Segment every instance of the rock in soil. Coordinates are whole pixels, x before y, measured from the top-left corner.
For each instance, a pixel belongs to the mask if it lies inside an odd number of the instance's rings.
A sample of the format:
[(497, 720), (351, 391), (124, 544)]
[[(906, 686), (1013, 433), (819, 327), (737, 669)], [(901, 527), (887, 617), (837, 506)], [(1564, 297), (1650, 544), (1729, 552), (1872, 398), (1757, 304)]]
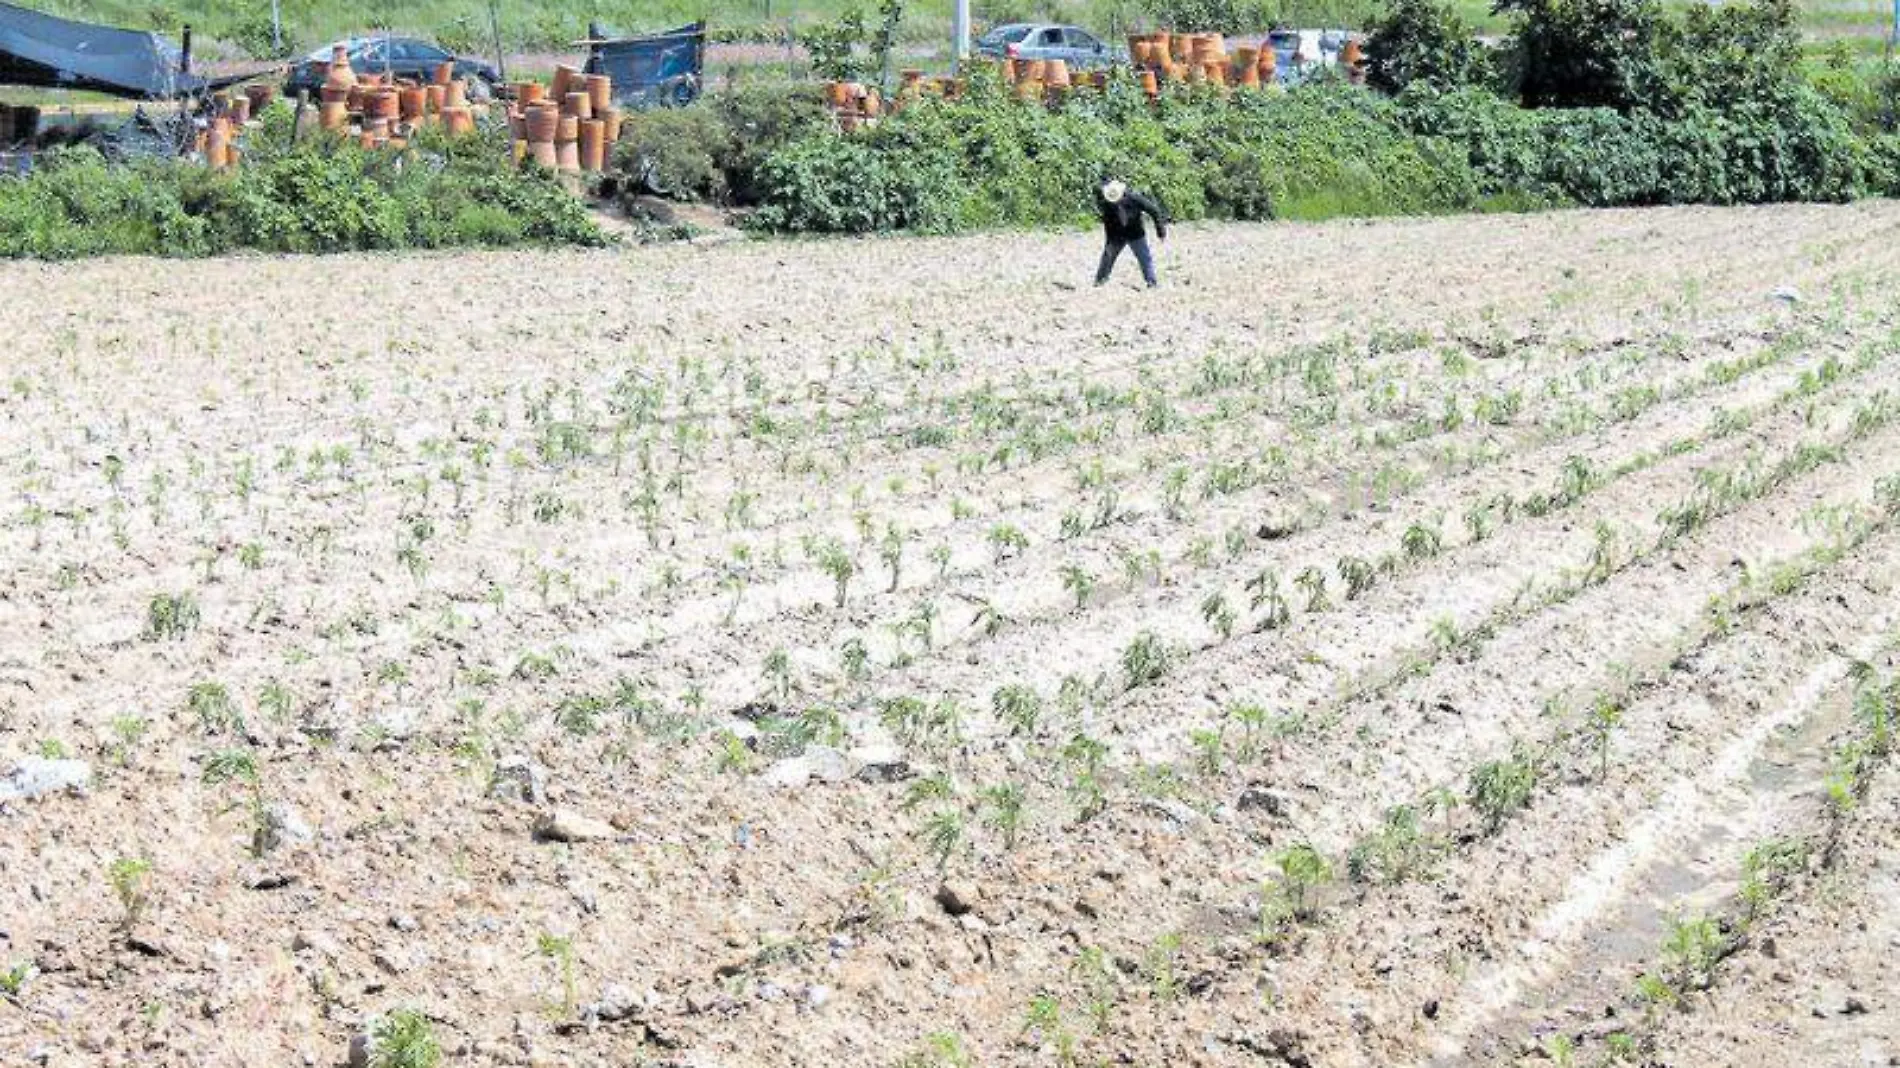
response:
[(534, 836), (542, 840), (573, 843), (610, 839), (616, 835), (611, 825), (603, 821), (564, 809), (553, 809), (538, 818), (534, 826)]
[(934, 899), (952, 916), (961, 916), (980, 907), (981, 901), (981, 891), (975, 884), (960, 880), (948, 880), (939, 885)]
[(83, 791), (90, 783), (92, 771), (87, 761), (28, 757), (21, 760), (4, 779), (0, 779), (0, 803), (19, 799), (30, 800), (62, 790)]

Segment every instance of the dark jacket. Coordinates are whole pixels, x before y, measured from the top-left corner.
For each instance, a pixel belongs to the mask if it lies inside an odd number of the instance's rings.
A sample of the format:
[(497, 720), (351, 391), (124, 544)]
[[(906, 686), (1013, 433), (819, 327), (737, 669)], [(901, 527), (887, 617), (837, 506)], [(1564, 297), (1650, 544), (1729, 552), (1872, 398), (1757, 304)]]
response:
[(1152, 216), (1155, 222), (1157, 237), (1166, 238), (1167, 221), (1159, 205), (1148, 197), (1131, 189), (1125, 191), (1120, 201), (1112, 204), (1103, 198), (1098, 187), (1096, 194), (1096, 202), (1107, 240), (1124, 244), (1146, 237), (1142, 215)]

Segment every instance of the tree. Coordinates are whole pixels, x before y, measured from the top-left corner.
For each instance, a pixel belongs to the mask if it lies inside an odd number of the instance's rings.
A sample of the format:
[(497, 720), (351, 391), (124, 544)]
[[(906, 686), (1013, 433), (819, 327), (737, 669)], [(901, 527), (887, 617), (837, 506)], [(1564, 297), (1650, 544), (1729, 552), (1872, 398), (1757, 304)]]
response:
[(1664, 20), (1656, 0), (1496, 0), (1495, 12), (1514, 16), (1516, 81), (1521, 102), (1528, 107), (1608, 107), (1627, 113), (1640, 105), (1644, 90), (1654, 83), (1659, 27)]
[(1394, 95), (1416, 81), (1449, 87), (1479, 84), (1491, 80), (1494, 74), (1485, 46), (1476, 40), (1474, 31), (1446, 0), (1394, 0), (1385, 15), (1372, 26), (1366, 50), (1369, 85)]

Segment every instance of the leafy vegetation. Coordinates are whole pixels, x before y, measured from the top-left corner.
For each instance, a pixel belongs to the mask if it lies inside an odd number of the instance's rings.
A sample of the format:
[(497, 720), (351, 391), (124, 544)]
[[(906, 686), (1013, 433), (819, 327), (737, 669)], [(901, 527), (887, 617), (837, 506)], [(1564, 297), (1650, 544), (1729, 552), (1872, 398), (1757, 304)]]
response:
[(290, 112), (281, 104), (268, 112), (264, 126), (245, 140), (250, 152), (241, 168), (222, 175), (185, 161), (147, 160), (112, 165), (90, 147), (42, 153), (33, 172), (23, 179), (0, 181), (0, 257), (64, 258), (107, 254), (198, 256), (240, 250), (307, 252), (532, 244), (599, 244), (603, 239), (580, 204), (547, 174), (513, 167), (498, 133), (453, 138), (434, 132), (418, 139), (412, 156), (363, 151), (346, 141), (325, 137), (305, 138), (288, 149)]

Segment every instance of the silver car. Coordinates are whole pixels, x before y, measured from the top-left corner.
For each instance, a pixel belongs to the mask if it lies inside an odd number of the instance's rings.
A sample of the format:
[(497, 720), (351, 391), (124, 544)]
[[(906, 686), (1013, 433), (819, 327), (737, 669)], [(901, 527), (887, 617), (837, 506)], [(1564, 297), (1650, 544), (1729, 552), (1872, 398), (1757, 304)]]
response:
[(975, 52), (979, 55), (1001, 58), (1040, 60), (1061, 59), (1073, 68), (1086, 69), (1112, 65), (1122, 61), (1122, 51), (1111, 47), (1081, 28), (1068, 25), (1045, 23), (1015, 23), (994, 27), (975, 42)]

